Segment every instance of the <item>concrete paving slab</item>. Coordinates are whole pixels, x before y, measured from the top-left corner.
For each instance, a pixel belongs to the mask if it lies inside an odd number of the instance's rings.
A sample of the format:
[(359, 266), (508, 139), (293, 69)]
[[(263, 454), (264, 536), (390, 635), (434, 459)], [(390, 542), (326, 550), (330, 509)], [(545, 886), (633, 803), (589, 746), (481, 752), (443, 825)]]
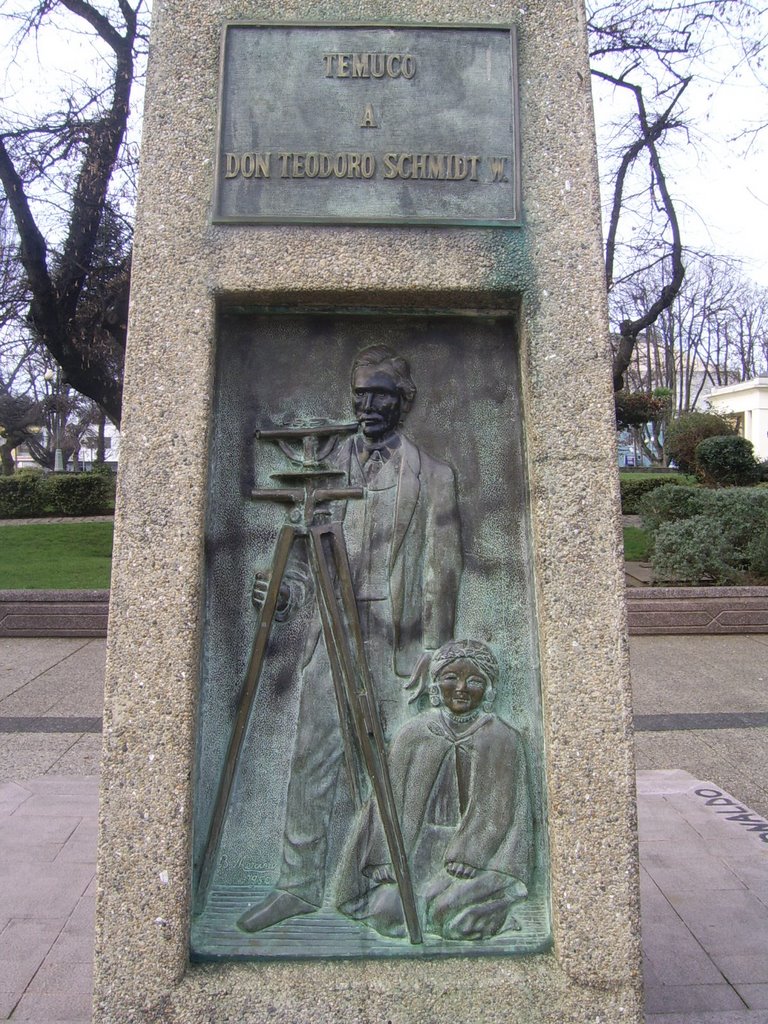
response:
[[(744, 815), (760, 818), (720, 787), (679, 770), (659, 772), (638, 771), (638, 789), (643, 945), (648, 969), (645, 976), (647, 1024), (729, 1024), (731, 1012), (734, 1024), (768, 1024), (757, 1016), (765, 1011), (757, 1005), (763, 994), (756, 959), (768, 964), (768, 907), (750, 887), (751, 877), (762, 877), (768, 867), (768, 846), (760, 840), (761, 833), (745, 832), (745, 822), (729, 821), (722, 812), (744, 807)], [(751, 873), (737, 874), (737, 865), (752, 865)], [(745, 996), (753, 985), (752, 1004)], [(668, 837), (658, 839), (663, 824)]]
[(101, 734), (95, 735), (86, 733), (78, 736), (75, 742), (61, 755), (56, 764), (56, 771), (69, 776), (74, 775), (83, 775), (87, 776), (97, 773), (100, 767), (102, 751), (102, 739)]
[[(0, 647), (0, 716), (55, 713), (56, 706), (76, 706), (79, 714), (102, 714), (105, 647), (103, 640), (49, 640), (44, 643), (16, 638), (5, 638)], [(37, 644), (38, 650), (32, 652), (29, 665), (24, 663), (30, 644)]]
[[(743, 802), (738, 801), (724, 790), (710, 783), (702, 783), (692, 794), (672, 795), (666, 798), (699, 835), (706, 839), (734, 844), (743, 843), (745, 850), (758, 843), (763, 853), (768, 852), (768, 841), (762, 837), (768, 836), (768, 821)], [(738, 849), (734, 845), (733, 854)]]
[(745, 1008), (745, 1003), (734, 989), (728, 983), (702, 985), (686, 984), (678, 986), (665, 986), (659, 989), (647, 988), (645, 998), (646, 1012), (652, 1014), (659, 1012), (682, 1012), (706, 1010), (737, 1010)]
[(78, 778), (75, 785), (71, 778), (63, 776), (48, 776), (27, 780), (24, 785), (32, 794), (69, 793), (88, 794), (98, 796), (100, 785), (98, 777), (94, 776)]
[(643, 951), (651, 970), (645, 977), (646, 993), (655, 987), (726, 983), (726, 979), (711, 958), (702, 948), (656, 885), (652, 882), (641, 886), (642, 925)]
[(19, 784), (15, 782), (5, 782), (0, 784), (0, 820), (5, 815), (13, 813), (20, 804), (30, 797), (30, 791)]
[(768, 984), (768, 954), (764, 951), (758, 954), (747, 955), (715, 954), (714, 959), (719, 969), (729, 982), (734, 985), (755, 984)]
[(92, 794), (88, 792), (70, 792), (58, 790), (50, 792), (33, 792), (29, 800), (25, 801), (17, 810), (12, 817), (16, 821), (29, 817), (41, 818), (48, 817), (55, 818), (75, 816), (78, 820), (91, 811), (92, 803)]
[(93, 983), (93, 963), (89, 961), (52, 964), (46, 961), (40, 968), (30, 983), (27, 990), (30, 994), (69, 994), (75, 996), (90, 995)]
[(698, 779), (714, 779), (725, 790), (738, 793), (741, 800), (763, 816), (768, 818), (768, 776), (765, 771), (765, 765), (768, 761), (768, 728), (734, 729), (699, 731), (678, 731), (663, 733), (635, 733), (635, 761), (639, 770), (683, 769)]
[(94, 770), (91, 745), (88, 745), (84, 752), (78, 745), (82, 737), (76, 734), (5, 734), (0, 737), (0, 780), (7, 779), (25, 780), (55, 771), (60, 762), (66, 765), (68, 774), (92, 774)]
[(0, 901), (12, 918), (53, 918), (70, 915), (94, 876), (94, 864), (46, 864), (43, 873), (37, 864), (23, 863), (0, 864)]
[(28, 1022), (41, 1021), (59, 1021), (68, 1024), (78, 1021), (90, 1021), (92, 997), (90, 992), (64, 992), (43, 994), (26, 992), (13, 1012), (13, 1020), (23, 1020)]
[(644, 868), (663, 890), (673, 885), (678, 892), (712, 890), (743, 890), (747, 888), (746, 883), (719, 857), (702, 851), (701, 836), (682, 840), (677, 837), (644, 842), (642, 852)]
[(36, 920), (12, 920), (0, 931), (0, 1020), (9, 1017), (31, 983), (65, 923), (66, 918), (52, 919), (41, 918)]
[(0, 702), (4, 698), (80, 650), (90, 642), (81, 638), (65, 639), (46, 639), (42, 644), (38, 638), (13, 638), (3, 640), (0, 649)]
[(649, 807), (640, 802), (638, 806), (638, 825), (646, 842), (663, 841), (668, 840), (671, 832), (676, 835), (681, 842), (697, 842), (701, 837), (687, 822), (675, 808), (663, 803), (659, 806)]
[(668, 898), (671, 905), (700, 944), (709, 953), (755, 955), (768, 949), (768, 906), (760, 901), (748, 890), (732, 891), (709, 892), (704, 896), (700, 893), (669, 893)]
[[(764, 863), (762, 858), (758, 859), (747, 854), (740, 845), (736, 851), (732, 851), (733, 843), (715, 845), (713, 852), (717, 854), (759, 899), (768, 905), (768, 864)], [(768, 950), (766, 956), (766, 974), (768, 975)], [(768, 976), (764, 979), (768, 981)]]
[[(655, 714), (663, 712), (706, 712), (765, 711), (768, 692), (768, 661), (766, 657), (764, 637), (746, 636), (677, 636), (633, 637), (630, 646), (631, 671), (633, 683), (633, 706), (636, 714)], [(706, 694), (706, 707), (702, 707), (702, 694)]]
[[(678, 769), (668, 769), (666, 770), (637, 770), (636, 775), (636, 788), (639, 796), (661, 796), (686, 792), (693, 788), (697, 781), (689, 772)], [(652, 809), (650, 805), (640, 803), (638, 807), (639, 811)], [(653, 808), (663, 809), (664, 804), (654, 804)]]
[[(91, 1024), (92, 1018), (90, 1010), (88, 1016), (76, 1019), (64, 1019), (39, 1016), (35, 1017), (25, 1018), (25, 1024)], [(12, 1019), (16, 1020), (20, 1019), (17, 1015)]]
[[(100, 716), (104, 705), (101, 691), (96, 685), (97, 669), (90, 665), (90, 659), (86, 659), (84, 664), (77, 663), (71, 667), (66, 662), (20, 687), (0, 701), (0, 717), (40, 715), (44, 714), (65, 716), (74, 714)], [(66, 661), (75, 660), (80, 663), (81, 650)]]
[(680, 1013), (663, 1013), (647, 1015), (647, 1021), (651, 1024), (768, 1024), (768, 1017), (765, 1013), (745, 1008), (739, 1011), (691, 1011)]
[[(641, 840), (643, 932), (648, 992), (647, 1024), (768, 1024), (768, 1010), (761, 1003), (768, 980), (768, 939), (754, 930), (760, 906), (768, 913), (768, 847), (746, 822), (730, 821), (717, 808), (736, 812), (739, 806), (768, 821), (768, 780), (765, 776), (768, 728), (638, 733), (638, 812)], [(82, 966), (90, 963), (93, 938), (95, 832), (100, 734), (0, 734), (0, 864), (4, 870), (50, 872), (61, 886), (66, 875), (77, 884), (60, 916), (50, 917), (52, 902), (46, 899), (27, 909), (40, 917), (13, 917), (0, 894), (0, 1020), (13, 998), (13, 1018), (40, 1024), (83, 1024), (90, 1019), (89, 1000), (63, 1002), (47, 987), (70, 972), (86, 983)], [(645, 713), (766, 711), (768, 698), (758, 707), (758, 657), (768, 665), (768, 636), (742, 638), (632, 638), (632, 649), (649, 663), (655, 657), (647, 644), (657, 644), (653, 672), (643, 667), (633, 683)], [(94, 713), (93, 682), (84, 677), (66, 685), (41, 717), (59, 718), (62, 708), (74, 717)], [(5, 645), (39, 644), (29, 682), (62, 661), (61, 644), (83, 645), (79, 640), (34, 641), (4, 640), (0, 642), (0, 667), (22, 648), (9, 653)], [(13, 829), (21, 828), (38, 857), (10, 865), (2, 853), (3, 840), (17, 850), (7, 828), (14, 818)], [(8, 990), (2, 962), (11, 946), (18, 951), (15, 974), (33, 969), (26, 994)], [(694, 790), (711, 786), (734, 803), (707, 805)], [(686, 703), (697, 688), (681, 678), (685, 662), (698, 678), (698, 703)], [(97, 649), (81, 655), (93, 670), (103, 657), (103, 642), (92, 641)], [(24, 928), (40, 929), (40, 944), (33, 948), (22, 940)], [(705, 947), (696, 932), (708, 915), (713, 934)], [(28, 692), (32, 698), (45, 692), (45, 680)], [(730, 693), (732, 676), (734, 700), (718, 703), (723, 692)], [(681, 874), (674, 863), (675, 848), (684, 864)], [(763, 809), (750, 800), (750, 792), (766, 802)], [(700, 918), (688, 910), (698, 900)], [(44, 859), (54, 849), (59, 850), (52, 863)], [(43, 971), (33, 991), (30, 980)], [(677, 650), (670, 677), (669, 658)], [(82, 703), (75, 698), (79, 686), (83, 691)], [(26, 954), (32, 966), (21, 965)]]
[(2, 844), (23, 843), (54, 843), (59, 849), (70, 839), (82, 818), (65, 814), (43, 817), (22, 814), (23, 807), (19, 807), (15, 815), (7, 815), (5, 821), (6, 825), (0, 834), (0, 849)]
[(18, 1000), (15, 990), (3, 988), (3, 983), (0, 983), (0, 1020), (5, 1020), (9, 1018)]
[(735, 986), (737, 992), (750, 1009), (768, 1009), (768, 984), (744, 984)]

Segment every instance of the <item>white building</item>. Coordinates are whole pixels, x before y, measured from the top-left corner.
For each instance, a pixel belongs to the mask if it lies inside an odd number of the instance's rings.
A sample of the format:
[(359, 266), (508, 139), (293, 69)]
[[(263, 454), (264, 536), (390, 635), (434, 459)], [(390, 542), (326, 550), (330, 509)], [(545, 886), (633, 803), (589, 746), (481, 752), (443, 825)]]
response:
[(736, 418), (739, 432), (753, 444), (756, 458), (760, 461), (768, 460), (768, 377), (758, 377), (737, 384), (713, 388), (707, 398), (713, 412), (731, 415)]
[[(119, 456), (120, 433), (118, 429), (108, 420), (105, 425), (105, 464), (116, 473)], [(97, 450), (84, 444), (77, 451), (77, 464), (70, 458), (65, 466), (66, 471), (90, 471), (97, 460)], [(26, 445), (22, 444), (13, 452), (16, 469), (24, 469), (28, 468), (39, 469), (39, 465), (32, 457)], [(53, 441), (49, 438), (48, 447), (53, 448)], [(87, 436), (92, 437), (92, 430)]]

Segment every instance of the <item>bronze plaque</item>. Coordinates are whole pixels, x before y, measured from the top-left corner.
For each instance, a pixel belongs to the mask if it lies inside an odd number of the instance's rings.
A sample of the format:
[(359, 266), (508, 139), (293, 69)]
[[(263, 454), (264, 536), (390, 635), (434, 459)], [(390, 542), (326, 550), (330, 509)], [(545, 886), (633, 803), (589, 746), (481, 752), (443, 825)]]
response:
[(214, 220), (218, 222), (405, 223), (515, 226), (520, 220), (515, 30), (501, 27), (346, 26), (233, 23), (226, 26), (223, 43)]
[(190, 941), (194, 958), (277, 958), (530, 954), (549, 944), (548, 869), (544, 815), (543, 744), (516, 325), (512, 316), (280, 313), (231, 310), (220, 314), (206, 537), (205, 610), (194, 829), (195, 907)]

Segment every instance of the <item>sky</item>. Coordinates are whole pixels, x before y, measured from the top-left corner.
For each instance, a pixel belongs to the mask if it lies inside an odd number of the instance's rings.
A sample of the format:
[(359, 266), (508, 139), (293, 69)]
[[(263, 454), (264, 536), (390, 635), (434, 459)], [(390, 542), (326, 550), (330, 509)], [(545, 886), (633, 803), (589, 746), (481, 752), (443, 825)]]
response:
[[(733, 71), (739, 55), (724, 41), (711, 52), (685, 94), (685, 114), (691, 132), (677, 131), (673, 145), (664, 150), (663, 164), (681, 224), (684, 245), (718, 256), (729, 256), (738, 261), (744, 274), (768, 288), (768, 74), (763, 85), (743, 62)], [(610, 135), (610, 121), (617, 100), (611, 90), (602, 86), (594, 90), (599, 151)], [(764, 124), (766, 128), (755, 133), (752, 129)], [(610, 191), (604, 182), (604, 194)]]
[[(709, 53), (708, 62), (685, 95), (692, 133), (677, 133), (674, 151), (665, 156), (665, 166), (682, 224), (685, 244), (699, 250), (733, 257), (740, 261), (743, 272), (768, 288), (768, 128), (754, 136), (739, 136), (755, 124), (768, 123), (768, 85), (758, 81), (744, 65), (734, 74), (735, 55), (725, 39)], [(7, 48), (0, 49), (0, 94), (4, 106), (25, 109), (44, 104), (60, 91), (62, 76), (84, 73), (95, 51), (86, 37), (70, 39), (64, 48), (55, 34), (48, 30), (29, 43), (22, 59), (9, 67)], [(594, 97), (599, 139), (605, 137), (615, 101), (603, 88)], [(2, 11), (27, 7), (25, 0), (3, 0)], [(0, 47), (4, 41), (2, 35), (12, 23), (0, 20)]]
[(677, 175), (677, 184), (685, 196), (687, 209), (684, 225), (692, 244), (702, 248), (711, 245), (716, 253), (732, 255), (742, 260), (744, 273), (768, 287), (768, 127), (756, 135), (738, 137), (748, 125), (759, 122), (760, 114), (768, 126), (768, 88), (753, 82), (735, 82), (720, 89), (710, 102), (708, 123), (713, 129), (709, 143), (690, 144), (681, 155), (681, 168)]

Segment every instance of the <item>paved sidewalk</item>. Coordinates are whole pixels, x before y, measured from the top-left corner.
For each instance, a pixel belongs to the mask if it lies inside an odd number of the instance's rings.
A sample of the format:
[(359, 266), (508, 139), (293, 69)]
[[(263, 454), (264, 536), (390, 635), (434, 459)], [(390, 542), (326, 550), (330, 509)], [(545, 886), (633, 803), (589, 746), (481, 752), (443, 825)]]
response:
[(48, 776), (20, 783), (0, 782), (0, 1019), (23, 1020), (47, 1024), (60, 1021), (88, 1023), (91, 1011), (98, 777)]
[(638, 802), (641, 872), (641, 898), (646, 1016), (647, 1024), (765, 1024), (768, 1017), (768, 822), (713, 783), (697, 779), (681, 770), (638, 772)]
[(4, 519), (0, 519), (0, 526), (31, 525), (37, 524), (98, 522), (105, 521), (113, 521), (115, 515), (99, 515), (95, 516), (83, 516), (79, 517), (71, 516), (32, 518)]
[[(631, 644), (637, 722), (638, 804), (640, 827), (642, 921), (645, 962), (647, 1024), (768, 1024), (768, 841), (768, 783), (766, 779), (768, 688), (768, 636), (742, 637), (638, 637)], [(104, 646), (103, 640), (12, 640), (0, 640), (0, 1019), (48, 1024), (88, 1024), (90, 1012), (98, 764)]]
[(71, 639), (16, 639), (0, 641), (0, 1019), (25, 1020), (41, 1024), (90, 1021), (92, 974), (96, 833), (105, 645), (103, 640)]

